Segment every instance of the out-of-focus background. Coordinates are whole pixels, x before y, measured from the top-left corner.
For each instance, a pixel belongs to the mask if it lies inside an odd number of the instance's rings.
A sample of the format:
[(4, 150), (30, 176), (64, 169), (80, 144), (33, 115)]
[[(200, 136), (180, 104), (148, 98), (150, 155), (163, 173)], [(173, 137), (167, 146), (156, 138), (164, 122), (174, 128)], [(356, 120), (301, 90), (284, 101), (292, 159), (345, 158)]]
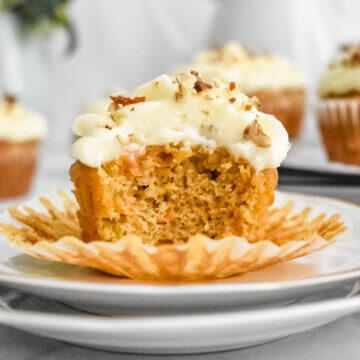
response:
[(294, 61), (305, 73), (310, 97), (314, 92), (319, 76), (339, 44), (353, 42), (359, 39), (358, 16), (360, 5), (358, 0), (271, 0), (186, 0), (180, 2), (176, 0), (105, 0), (73, 0), (68, 2), (67, 10), (76, 38), (75, 48), (69, 54), (69, 32), (64, 28), (55, 28), (51, 31), (23, 34), (18, 21), (12, 13), (0, 12), (0, 89), (17, 95), (28, 107), (36, 109), (45, 115), (49, 121), (50, 129), (47, 144), (48, 149), (67, 152), (71, 141), (71, 124), (75, 116), (81, 112), (86, 105), (102, 97), (109, 91), (118, 88), (132, 89), (143, 82), (165, 72), (169, 72), (175, 64), (190, 60), (197, 51), (232, 40), (236, 40), (253, 50), (285, 55)]

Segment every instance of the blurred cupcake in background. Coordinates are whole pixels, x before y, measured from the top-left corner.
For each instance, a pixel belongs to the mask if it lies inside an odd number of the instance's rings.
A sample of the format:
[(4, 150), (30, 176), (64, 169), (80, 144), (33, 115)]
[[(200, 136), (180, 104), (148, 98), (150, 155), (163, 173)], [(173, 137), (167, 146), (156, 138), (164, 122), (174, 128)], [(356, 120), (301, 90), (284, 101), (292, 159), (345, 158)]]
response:
[(330, 161), (340, 162), (348, 164), (360, 165), (360, 45), (343, 48), (342, 50), (330, 64), (320, 80), (318, 91), (320, 102), (318, 109), (318, 118), (320, 131), (327, 154)]
[(234, 82), (249, 96), (257, 96), (261, 104), (261, 111), (275, 115), (284, 125), (292, 139), (296, 138), (300, 135), (303, 119), (305, 100), (305, 86), (304, 78), (301, 72), (297, 67), (287, 60), (281, 57), (269, 55), (256, 55), (251, 53), (237, 43), (231, 42), (219, 48), (200, 52), (195, 58), (192, 64), (183, 66), (179, 66), (174, 69), (174, 75), (191, 70), (198, 71), (205, 81), (217, 80), (223, 82), (229, 83)]
[(15, 97), (0, 94), (0, 199), (22, 196), (26, 194), (30, 189), (36, 166), (37, 161), (39, 144), (46, 133), (46, 125), (45, 121), (40, 115), (25, 111), (17, 102)]

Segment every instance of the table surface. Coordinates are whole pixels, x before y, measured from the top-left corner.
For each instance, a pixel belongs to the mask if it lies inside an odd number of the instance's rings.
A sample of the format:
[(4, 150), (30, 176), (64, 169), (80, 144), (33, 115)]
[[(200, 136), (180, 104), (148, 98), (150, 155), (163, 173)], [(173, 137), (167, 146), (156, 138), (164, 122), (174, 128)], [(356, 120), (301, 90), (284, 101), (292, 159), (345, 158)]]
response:
[[(244, 360), (257, 359), (277, 360), (282, 359), (299, 359), (316, 360), (320, 359), (335, 360), (342, 359), (346, 360), (351, 359), (358, 360), (360, 356), (360, 314), (344, 318), (321, 328), (256, 347), (232, 351), (210, 354), (179, 356), (160, 356), (163, 360), (172, 359), (240, 359)], [(145, 358), (154, 359), (160, 358), (156, 356), (151, 356), (123, 354), (97, 351), (79, 347), (25, 333), (9, 327), (0, 326), (0, 359), (15, 360), (45, 359), (49, 360), (82, 359), (90, 360), (95, 359), (141, 359)], [(281, 186), (280, 190), (292, 192), (297, 192), (321, 196), (334, 197), (347, 201), (360, 204), (360, 187), (306, 186)], [(35, 186), (35, 192), (46, 193), (60, 183), (60, 188), (70, 188), (69, 181), (62, 173), (50, 168), (46, 173), (40, 168), (38, 180)]]

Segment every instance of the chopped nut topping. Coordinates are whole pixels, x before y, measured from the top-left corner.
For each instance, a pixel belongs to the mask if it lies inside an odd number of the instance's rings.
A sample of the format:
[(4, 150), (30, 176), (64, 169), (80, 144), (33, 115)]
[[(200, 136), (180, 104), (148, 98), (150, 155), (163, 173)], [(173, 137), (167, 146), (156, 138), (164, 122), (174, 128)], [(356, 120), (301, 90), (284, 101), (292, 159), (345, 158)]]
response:
[(256, 119), (249, 124), (245, 129), (243, 134), (244, 140), (250, 140), (257, 146), (264, 148), (270, 147), (271, 145), (271, 138), (263, 132), (263, 131), (257, 119)]
[(175, 100), (178, 101), (184, 96), (179, 92), (176, 92), (175, 95)]
[(203, 112), (205, 115), (209, 115), (209, 111), (207, 110), (203, 110)]
[(236, 100), (237, 99), (233, 97), (229, 99), (229, 101), (231, 104), (235, 102)]
[(245, 107), (245, 111), (247, 111), (251, 110), (252, 105), (253, 106), (257, 109), (259, 110), (261, 106), (259, 99), (255, 96), (251, 97), (253, 98), (250, 98), (248, 102), (246, 103)]
[(199, 76), (199, 73), (196, 71), (189, 72), (197, 78), (197, 80), (194, 85), (194, 89), (195, 89), (197, 93), (199, 93), (207, 89), (211, 89), (213, 86), (210, 84), (203, 82)]
[(206, 100), (213, 100), (213, 98), (207, 94), (204, 96), (205, 101)]
[(110, 96), (110, 98), (113, 102), (114, 106), (114, 109), (117, 110), (121, 107), (119, 106), (125, 106), (138, 103), (143, 102), (145, 101), (145, 97), (134, 97), (133, 99), (129, 97), (125, 97), (120, 95), (116, 96)]
[(135, 110), (135, 108), (133, 106), (130, 111), (131, 111), (131, 112)]
[(235, 82), (230, 82), (229, 85), (230, 92), (231, 91), (234, 89), (235, 89), (236, 85)]
[(356, 65), (360, 65), (360, 47), (357, 47), (351, 54), (350, 61), (350, 65), (352, 66)]
[(211, 89), (212, 87), (212, 85), (204, 82), (201, 80), (197, 80), (194, 85), (194, 89), (195, 89), (197, 93), (201, 92), (207, 89)]
[(194, 84), (196, 80), (195, 78), (194, 80), (194, 76), (197, 77), (193, 74), (187, 74), (186, 73), (179, 75), (176, 79), (177, 84), (178, 82), (178, 87), (179, 91), (175, 94), (175, 98), (177, 102), (178, 101), (186, 94), (184, 93), (191, 93), (194, 87)]

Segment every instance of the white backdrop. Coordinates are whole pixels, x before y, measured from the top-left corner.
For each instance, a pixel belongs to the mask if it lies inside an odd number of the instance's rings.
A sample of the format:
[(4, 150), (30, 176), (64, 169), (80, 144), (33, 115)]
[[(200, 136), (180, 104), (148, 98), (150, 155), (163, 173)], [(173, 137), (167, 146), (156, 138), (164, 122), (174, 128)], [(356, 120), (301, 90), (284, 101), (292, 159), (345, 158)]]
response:
[(47, 147), (66, 154), (71, 140), (71, 122), (87, 103), (95, 100), (111, 89), (122, 87), (130, 90), (140, 83), (170, 70), (176, 63), (190, 60), (197, 50), (232, 40), (236, 40), (255, 50), (278, 53), (289, 57), (301, 67), (306, 75), (309, 92), (314, 93), (319, 76), (329, 58), (340, 43), (346, 43), (360, 40), (360, 28), (358, 24), (360, 1), (356, 0), (185, 0), (73, 0), (70, 7), (70, 15), (74, 23), (78, 38), (78, 47), (72, 55), (68, 56), (64, 53), (67, 39), (64, 31), (58, 30), (50, 36), (23, 42), (20, 47), (20, 65), (16, 65), (21, 78), (9, 82), (9, 76), (1, 76), (1, 60), (8, 51), (1, 44), (1, 37), (8, 29), (0, 25), (0, 89), (18, 92), (25, 103), (42, 111), (49, 119), (50, 131)]

